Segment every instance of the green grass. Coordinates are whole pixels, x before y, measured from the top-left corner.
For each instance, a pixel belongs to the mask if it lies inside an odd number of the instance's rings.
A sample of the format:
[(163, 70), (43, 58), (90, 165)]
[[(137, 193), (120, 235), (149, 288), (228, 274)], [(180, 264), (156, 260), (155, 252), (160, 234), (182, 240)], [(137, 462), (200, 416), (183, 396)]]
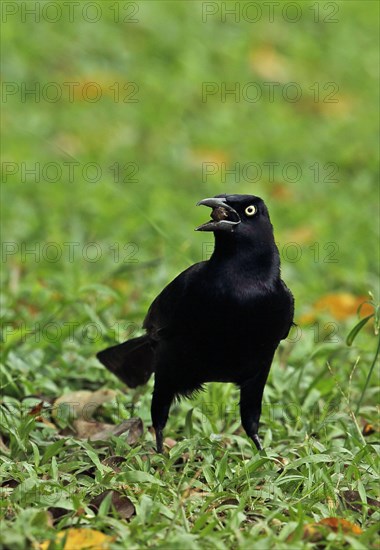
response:
[[(211, 17), (202, 23), (202, 2), (136, 2), (138, 23), (115, 23), (107, 2), (97, 23), (86, 22), (79, 12), (71, 23), (66, 16), (57, 24), (10, 15), (3, 29), (3, 81), (20, 89), (12, 95), (3, 96), (2, 273), (3, 360), (1, 370), (1, 537), (3, 548), (23, 549), (51, 538), (67, 527), (90, 527), (115, 537), (114, 548), (312, 548), (376, 548), (379, 511), (371, 499), (378, 499), (378, 365), (366, 386), (378, 341), (369, 322), (349, 348), (345, 339), (358, 320), (354, 315), (339, 319), (330, 312), (317, 312), (311, 322), (301, 322), (321, 296), (345, 292), (356, 296), (379, 295), (378, 282), (376, 173), (378, 165), (377, 3), (352, 1), (331, 3), (339, 7), (337, 23), (314, 22), (315, 2), (301, 1), (302, 18), (289, 24), (279, 11), (271, 24), (265, 15), (256, 23)], [(280, 344), (265, 392), (260, 432), (266, 449), (258, 454), (240, 427), (237, 390), (232, 385), (210, 384), (202, 394), (174, 405), (165, 434), (177, 442), (165, 456), (156, 456), (150, 426), (150, 399), (152, 383), (136, 392), (125, 388), (95, 360), (100, 348), (136, 333), (153, 298), (176, 274), (208, 253), (212, 237), (194, 233), (193, 228), (204, 221), (205, 211), (194, 207), (198, 199), (224, 192), (257, 194), (267, 201), (281, 253), (283, 277), (295, 295), (300, 338)], [(95, 419), (114, 424), (138, 415), (146, 426), (138, 442), (130, 446), (122, 435), (100, 443), (81, 440), (70, 431), (72, 417), (53, 413), (55, 399), (70, 391), (115, 389), (115, 398), (97, 409)], [(256, 103), (215, 94), (202, 101), (203, 82), (255, 84), (265, 91), (267, 82), (280, 82), (272, 103), (266, 95)], [(105, 503), (97, 513), (89, 507), (92, 499), (107, 489), (119, 490), (132, 500), (137, 513), (128, 521), (122, 519)], [(337, 516), (361, 527), (363, 534), (327, 532), (319, 542), (304, 538), (304, 525)], [(29, 86), (54, 82), (64, 94), (59, 102), (23, 100), (21, 82)], [(97, 82), (103, 98), (93, 103), (80, 98), (85, 82)], [(284, 101), (281, 91), (288, 82), (296, 82), (303, 92), (300, 101)], [(253, 183), (244, 174), (248, 162), (261, 166), (262, 176)], [(125, 458), (117, 472), (102, 462), (114, 454)], [(74, 102), (69, 100), (63, 82), (80, 82)], [(135, 102), (114, 101), (117, 81), (122, 98), (138, 88)], [(296, 182), (282, 169), (293, 162), (303, 174)], [(217, 162), (216, 174), (205, 179), (201, 162)], [(240, 164), (243, 176), (220, 174), (223, 161), (230, 170)], [(45, 171), (49, 162), (63, 171), (57, 180)], [(359, 503), (348, 505), (344, 492), (357, 491)], [(336, 89), (337, 104), (323, 101), (332, 89)], [(86, 171), (87, 162), (97, 164), (98, 178)], [(362, 436), (364, 423), (373, 424), (374, 434)], [(273, 179), (266, 163), (278, 162)], [(328, 3), (319, 2), (322, 16), (328, 14)], [(67, 162), (76, 162), (74, 175), (71, 179)], [(42, 400), (40, 415), (28, 414)], [(317, 82), (320, 99), (314, 102)]]

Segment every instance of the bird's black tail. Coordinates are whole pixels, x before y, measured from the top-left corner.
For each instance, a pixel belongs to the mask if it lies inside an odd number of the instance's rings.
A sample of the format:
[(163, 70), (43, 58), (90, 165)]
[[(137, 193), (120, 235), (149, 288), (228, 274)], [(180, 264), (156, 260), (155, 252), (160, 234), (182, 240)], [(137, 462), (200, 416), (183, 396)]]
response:
[(119, 378), (131, 388), (145, 384), (149, 379), (154, 369), (153, 353), (147, 336), (141, 336), (101, 351), (97, 355), (98, 360), (109, 370)]

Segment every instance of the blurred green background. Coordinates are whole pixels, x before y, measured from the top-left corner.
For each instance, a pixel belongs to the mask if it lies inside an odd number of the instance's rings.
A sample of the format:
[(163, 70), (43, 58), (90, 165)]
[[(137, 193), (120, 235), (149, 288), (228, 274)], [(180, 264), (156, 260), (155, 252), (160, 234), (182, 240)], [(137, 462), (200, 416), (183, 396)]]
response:
[[(3, 32), (3, 152), (3, 166), (3, 240), (20, 244), (20, 254), (10, 253), (3, 267), (21, 266), (20, 284), (26, 292), (37, 292), (43, 286), (76, 296), (82, 284), (110, 282), (118, 268), (128, 270), (122, 277), (131, 284), (124, 294), (126, 305), (140, 292), (147, 304), (165, 282), (192, 262), (202, 260), (202, 244), (212, 242), (212, 237), (193, 233), (193, 228), (208, 215), (194, 204), (203, 197), (225, 192), (258, 194), (267, 201), (279, 244), (294, 242), (303, 249), (293, 248), (283, 260), (283, 274), (297, 297), (297, 314), (322, 293), (345, 289), (363, 294), (375, 284), (376, 267), (375, 241), (377, 145), (377, 81), (378, 55), (375, 40), (378, 8), (375, 2), (337, 2), (332, 5), (300, 2), (299, 10), (276, 8), (269, 23), (269, 7), (256, 11), (246, 2), (241, 2), (236, 15), (226, 13), (235, 3), (149, 1), (123, 4), (98, 3), (96, 8), (62, 9), (62, 17), (54, 24), (57, 10), (43, 11), (43, 2), (35, 15), (9, 14)], [(32, 254), (21, 258), (21, 243), (57, 243), (63, 257), (54, 263), (57, 248), (42, 252), (35, 262)], [(115, 266), (114, 243), (135, 243)], [(71, 264), (64, 242), (79, 242)], [(202, 98), (202, 86), (208, 81), (219, 91)], [(322, 261), (332, 249), (322, 250), (328, 242), (334, 242), (333, 264)], [(205, 176), (205, 162), (215, 163), (215, 176)], [(237, 95), (222, 95), (223, 82), (228, 90), (240, 85)], [(100, 248), (88, 250), (88, 261), (83, 246), (89, 242), (97, 242)], [(319, 242), (319, 258), (307, 247)], [(261, 178), (254, 167), (244, 170), (250, 162), (260, 166)], [(286, 99), (300, 92), (303, 97), (293, 102)], [(267, 163), (276, 163), (272, 178)], [(223, 177), (223, 162), (226, 169), (236, 171)], [(259, 89), (263, 97), (250, 103)], [(269, 97), (270, 83), (274, 96)]]

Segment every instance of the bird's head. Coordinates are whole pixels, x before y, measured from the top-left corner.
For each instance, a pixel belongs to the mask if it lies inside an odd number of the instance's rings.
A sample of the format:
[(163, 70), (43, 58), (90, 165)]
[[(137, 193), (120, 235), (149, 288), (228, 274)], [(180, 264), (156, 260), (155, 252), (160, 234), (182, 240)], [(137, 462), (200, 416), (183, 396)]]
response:
[(204, 205), (212, 208), (211, 216), (211, 220), (203, 224), (196, 228), (197, 231), (208, 231), (228, 233), (235, 233), (239, 235), (255, 233), (261, 227), (271, 227), (268, 211), (264, 202), (261, 198), (251, 195), (235, 195), (219, 195), (199, 201), (196, 205)]
[(202, 200), (196, 204), (212, 207), (211, 220), (196, 228), (197, 231), (213, 231), (215, 238), (215, 248), (212, 258), (226, 261), (229, 257), (234, 257), (234, 265), (241, 269), (249, 270), (250, 274), (255, 270), (260, 271), (259, 275), (263, 278), (277, 277), (279, 269), (279, 254), (274, 240), (273, 229), (269, 216), (268, 210), (263, 200), (257, 196), (233, 194), (229, 195), (224, 194)]

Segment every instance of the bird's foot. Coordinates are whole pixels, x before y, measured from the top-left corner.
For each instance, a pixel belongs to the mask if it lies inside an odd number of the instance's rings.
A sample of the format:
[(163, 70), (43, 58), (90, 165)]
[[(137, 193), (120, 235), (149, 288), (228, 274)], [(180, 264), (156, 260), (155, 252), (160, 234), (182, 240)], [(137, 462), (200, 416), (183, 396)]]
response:
[(252, 436), (252, 439), (256, 447), (259, 451), (263, 450), (263, 447), (260, 439), (257, 433)]
[(156, 441), (157, 453), (162, 454), (163, 454), (163, 431), (158, 429), (155, 430), (156, 434)]

